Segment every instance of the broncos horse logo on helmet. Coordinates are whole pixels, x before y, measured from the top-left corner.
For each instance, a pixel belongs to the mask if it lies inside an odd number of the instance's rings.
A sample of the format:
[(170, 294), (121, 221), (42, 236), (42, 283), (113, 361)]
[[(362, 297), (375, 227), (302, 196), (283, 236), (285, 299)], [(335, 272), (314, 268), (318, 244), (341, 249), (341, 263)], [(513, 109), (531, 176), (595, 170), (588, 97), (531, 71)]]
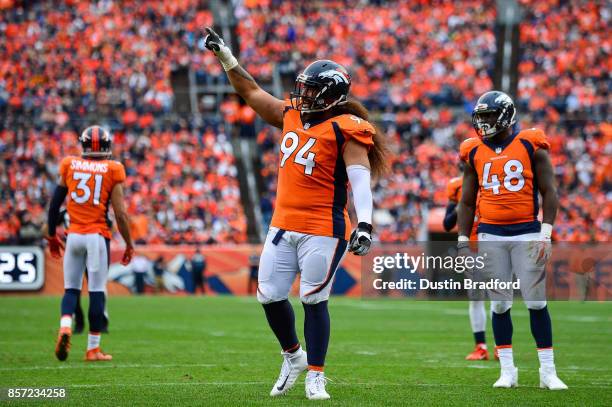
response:
[(80, 136), (79, 139), (83, 150), (82, 155), (84, 157), (96, 157), (107, 158), (111, 156), (112, 152), (112, 139), (110, 133), (102, 127), (97, 125), (93, 125), (85, 129)]
[(490, 91), (483, 94), (478, 100), (472, 112), (472, 124), (479, 137), (483, 139), (488, 139), (513, 126), (516, 122), (516, 109), (512, 98), (504, 92), (496, 91)]
[(351, 79), (346, 69), (336, 62), (329, 60), (319, 60), (312, 63), (296, 78), (294, 91), (291, 94), (291, 104), (294, 109), (304, 113), (309, 113), (325, 111), (337, 105), (346, 103), (351, 83)]

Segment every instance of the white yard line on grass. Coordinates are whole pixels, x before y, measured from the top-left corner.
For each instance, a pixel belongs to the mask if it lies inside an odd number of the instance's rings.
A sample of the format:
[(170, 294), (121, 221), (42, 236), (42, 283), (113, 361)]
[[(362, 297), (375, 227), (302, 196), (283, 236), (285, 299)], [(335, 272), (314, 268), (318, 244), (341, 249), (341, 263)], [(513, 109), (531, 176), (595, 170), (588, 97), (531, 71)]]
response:
[[(31, 366), (9, 367), (0, 367), (0, 372), (5, 371), (53, 370), (88, 369), (134, 369), (149, 368), (154, 369), (177, 368), (212, 367), (218, 367), (225, 366), (225, 364), (212, 364), (208, 363), (196, 364), (114, 364), (105, 362), (105, 363), (90, 364), (86, 363), (72, 364), (65, 364), (53, 366)], [(447, 363), (443, 364), (436, 362), (436, 364), (420, 366), (423, 368), (432, 368), (437, 369), (441, 368), (462, 369), (468, 368), (481, 369), (499, 369), (498, 363), (484, 362), (481, 364), (451, 364)], [(602, 368), (571, 366), (565, 367), (556, 367), (558, 372), (587, 371), (608, 372), (612, 369), (606, 368)], [(370, 366), (374, 365), (384, 367), (405, 366), (405, 363), (378, 363), (367, 362)], [(345, 363), (334, 363), (333, 365), (339, 367), (355, 366), (355, 364)], [(244, 367), (253, 365), (246, 363), (233, 363), (230, 365)], [(537, 368), (521, 367), (520, 371), (537, 371)], [(364, 356), (372, 354), (367, 352), (363, 352)]]
[[(206, 382), (192, 382), (167, 382), (145, 383), (135, 383), (131, 384), (125, 383), (76, 384), (64, 386), (68, 388), (96, 388), (119, 387), (153, 387), (166, 386), (170, 387), (175, 386), (230, 386), (253, 385), (266, 385), (271, 384), (267, 381), (248, 381)], [(392, 387), (468, 387), (490, 388), (490, 384), (449, 383), (411, 383), (407, 382), (403, 383), (391, 382), (355, 382), (351, 383), (345, 382), (332, 382), (329, 387), (354, 387), (369, 386)], [(609, 385), (581, 385), (573, 387), (582, 389), (591, 388), (609, 388)], [(529, 386), (521, 385), (522, 388), (539, 388), (539, 386)]]

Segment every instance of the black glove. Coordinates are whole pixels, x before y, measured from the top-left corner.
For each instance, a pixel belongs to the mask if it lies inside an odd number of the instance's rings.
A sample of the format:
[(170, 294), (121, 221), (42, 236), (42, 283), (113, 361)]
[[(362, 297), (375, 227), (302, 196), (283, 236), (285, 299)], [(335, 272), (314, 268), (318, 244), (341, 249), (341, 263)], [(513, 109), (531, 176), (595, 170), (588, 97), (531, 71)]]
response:
[(372, 239), (371, 235), (372, 231), (372, 225), (365, 222), (359, 222), (357, 227), (351, 234), (349, 243), (349, 247), (348, 251), (356, 255), (361, 256), (366, 255), (369, 251), (372, 243)]
[(222, 46), (226, 46), (223, 40), (212, 28), (208, 27), (205, 30), (207, 34), (204, 39), (204, 46), (208, 49), (214, 52), (219, 52)]
[(205, 30), (207, 34), (204, 38), (199, 41), (198, 47), (201, 49), (203, 44), (203, 47), (212, 51), (218, 58), (226, 72), (232, 69), (238, 65), (238, 61), (233, 55), (229, 47), (225, 45), (223, 40), (212, 28), (208, 27)]

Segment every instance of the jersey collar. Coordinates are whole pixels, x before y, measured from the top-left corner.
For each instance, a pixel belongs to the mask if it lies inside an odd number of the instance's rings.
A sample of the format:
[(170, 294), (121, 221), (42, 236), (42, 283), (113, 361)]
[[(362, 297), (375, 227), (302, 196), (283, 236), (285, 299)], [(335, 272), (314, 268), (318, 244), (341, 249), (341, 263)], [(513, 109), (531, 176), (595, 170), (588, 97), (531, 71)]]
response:
[(482, 140), (485, 145), (498, 154), (502, 152), (508, 145), (510, 145), (515, 138), (518, 134), (519, 133), (518, 126), (514, 126), (512, 135), (503, 140), (501, 143), (495, 143), (489, 140)]
[(303, 129), (308, 130), (330, 119), (330, 118), (315, 120), (310, 120), (306, 122), (304, 122), (300, 113), (300, 121), (302, 124), (302, 128), (305, 128)]

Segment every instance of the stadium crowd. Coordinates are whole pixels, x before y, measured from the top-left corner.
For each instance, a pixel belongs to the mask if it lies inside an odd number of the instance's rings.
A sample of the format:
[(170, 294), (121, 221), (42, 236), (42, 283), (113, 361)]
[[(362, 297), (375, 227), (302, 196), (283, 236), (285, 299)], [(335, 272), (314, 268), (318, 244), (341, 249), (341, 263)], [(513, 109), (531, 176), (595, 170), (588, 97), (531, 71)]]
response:
[[(61, 157), (77, 151), (76, 135), (93, 119), (103, 121), (115, 134), (115, 156), (128, 168), (127, 192), (134, 236), (139, 243), (238, 242), (246, 241), (246, 221), (241, 202), (233, 153), (222, 123), (172, 118), (174, 96), (169, 78), (175, 68), (191, 66), (199, 83), (212, 84), (226, 80), (220, 66), (212, 53), (195, 51), (200, 28), (212, 24), (212, 15), (201, 0), (123, 1), (67, 1), (39, 1), (25, 7), (10, 6), (0, 12), (0, 226), (0, 242), (26, 243), (37, 240)], [(385, 130), (392, 151), (390, 175), (375, 185), (377, 235), (384, 242), (416, 241), (428, 208), (446, 205), (445, 186), (458, 172), (458, 143), (473, 134), (469, 114), (476, 97), (490, 88), (495, 51), (495, 3), (491, 1), (434, 2), (428, 1), (362, 1), (300, 2), (269, 0), (234, 0), (241, 62), (258, 81), (271, 78), (275, 64), (284, 77), (291, 78), (313, 59), (332, 58), (348, 67), (353, 78), (352, 94), (371, 110), (373, 120)], [(542, 127), (550, 138), (562, 205), (555, 228), (557, 239), (579, 241), (610, 239), (612, 207), (610, 202), (612, 133), (609, 108), (610, 62), (609, 9), (595, 2), (522, 1), (527, 11), (521, 29), (520, 83), (516, 100), (522, 127)], [(273, 209), (279, 132), (266, 126), (257, 136), (262, 158), (262, 211), (267, 222)], [(247, 124), (245, 133), (252, 133), (253, 114), (230, 97), (222, 109), (226, 116)]]
[[(403, 242), (417, 239), (425, 208), (446, 205), (444, 188), (450, 178), (458, 175), (458, 143), (473, 135), (469, 114), (477, 96), (492, 87), (488, 74), (493, 65), (495, 6), (486, 2), (444, 2), (433, 7), (426, 2), (360, 2), (358, 7), (349, 7), (342, 1), (335, 2), (336, 8), (318, 3), (301, 4), (266, 0), (251, 0), (237, 8), (243, 60), (251, 73), (266, 76), (272, 63), (298, 70), (317, 58), (332, 58), (348, 66), (353, 76), (352, 94), (368, 107), (385, 130), (393, 151), (391, 175), (375, 184), (377, 234), (382, 242)], [(610, 64), (609, 9), (592, 2), (576, 3), (552, 1), (523, 1), (527, 12), (521, 28), (522, 53), (518, 103), (521, 128), (537, 126), (545, 130), (552, 145), (552, 155), (558, 180), (561, 206), (556, 224), (555, 239), (573, 241), (608, 240), (612, 231), (611, 174), (612, 127), (609, 120)], [(273, 197), (277, 163), (276, 144), (278, 133), (264, 128), (258, 137), (263, 159), (262, 177), (267, 181), (267, 196)]]
[(127, 169), (126, 193), (134, 238), (140, 243), (242, 242), (246, 240), (246, 222), (240, 199), (237, 176), (231, 145), (219, 123), (192, 122), (168, 119), (174, 100), (170, 79), (172, 69), (192, 63), (190, 56), (196, 55), (193, 64), (216, 63), (214, 57), (204, 61), (193, 49), (201, 26), (212, 24), (212, 13), (202, 10), (203, 4), (198, 0), (130, 1), (84, 1), (69, 0), (62, 2), (44, 1), (22, 6), (8, 7), (0, 13), (0, 196), (0, 242), (29, 243), (40, 238), (40, 225), (46, 220), (45, 209), (57, 178), (57, 166), (63, 155), (78, 153), (77, 134), (94, 119), (107, 126), (114, 132), (114, 157), (123, 162)]
[(522, 1), (527, 12), (521, 25), (521, 40), (522, 54), (519, 69), (520, 78), (517, 100), (524, 124), (544, 129), (552, 145), (552, 158), (558, 181), (560, 208), (555, 228), (558, 240), (581, 241), (607, 241), (612, 233), (612, 162), (612, 126), (610, 118), (610, 101), (612, 61), (612, 41), (609, 28), (612, 16), (610, 8), (599, 2), (528, 1)]

